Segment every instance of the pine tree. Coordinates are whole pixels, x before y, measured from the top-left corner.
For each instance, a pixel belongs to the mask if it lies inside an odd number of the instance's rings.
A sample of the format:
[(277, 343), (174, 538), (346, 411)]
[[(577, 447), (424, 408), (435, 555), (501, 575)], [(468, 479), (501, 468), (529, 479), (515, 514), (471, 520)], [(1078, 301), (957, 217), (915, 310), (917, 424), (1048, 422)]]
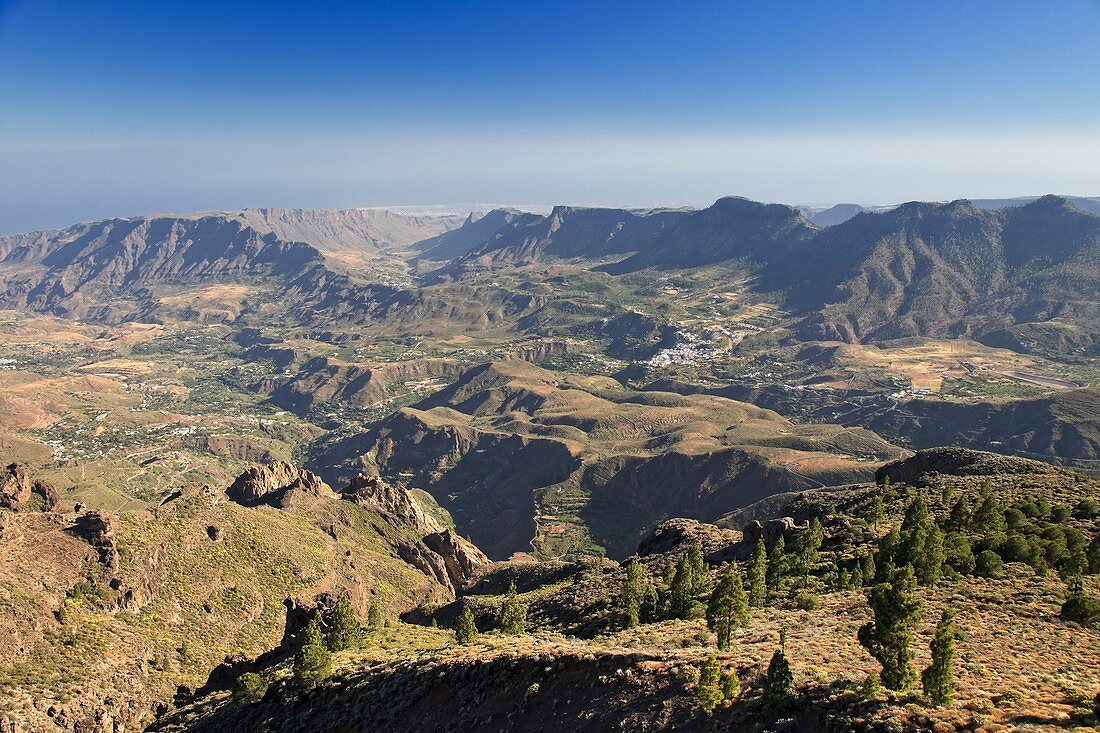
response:
[(644, 591), (644, 577), (642, 567), (635, 556), (626, 566), (626, 572), (617, 603), (620, 623), (623, 628), (632, 628), (640, 623), (642, 598)]
[(526, 628), (527, 606), (518, 600), (515, 583), (511, 582), (501, 608), (500, 627), (505, 634), (516, 635), (525, 633)]
[(783, 649), (781, 648), (775, 651), (769, 663), (763, 679), (763, 698), (766, 704), (779, 704), (787, 700), (792, 696), (793, 686), (793, 675)]
[(915, 673), (912, 667), (913, 652), (912, 647), (914, 628), (920, 616), (920, 602), (913, 594), (915, 581), (911, 568), (907, 566), (894, 571), (891, 582), (877, 585), (872, 590), (868, 599), (875, 621), (866, 623), (859, 629), (858, 640), (882, 666), (881, 680), (884, 686), (893, 690), (903, 690), (909, 687), (915, 679)]
[(969, 502), (965, 495), (958, 499), (952, 507), (947, 522), (947, 527), (950, 531), (959, 532), (964, 532), (969, 528), (971, 521), (971, 510)]
[(820, 549), (823, 541), (823, 530), (819, 521), (815, 518), (810, 521), (809, 527), (796, 538), (794, 548), (795, 565), (799, 573), (803, 578), (803, 589), (807, 586), (809, 573), (818, 562)]
[(332, 612), (331, 621), (326, 640), (328, 648), (332, 651), (338, 651), (357, 648), (363, 644), (363, 632), (349, 598), (346, 594), (339, 598)]
[(378, 602), (372, 602), (368, 608), (367, 615), (367, 629), (372, 632), (382, 628), (384, 623), (382, 611)]
[(876, 493), (869, 504), (866, 516), (867, 520), (871, 522), (875, 533), (878, 533), (879, 524), (885, 515), (885, 510), (883, 498), (881, 493)]
[(955, 633), (954, 616), (950, 610), (945, 609), (937, 626), (930, 647), (932, 654), (931, 663), (923, 671), (921, 677), (923, 690), (934, 707), (942, 707), (950, 704), (954, 696), (954, 681), (953, 662)]
[(478, 636), (478, 632), (473, 614), (471, 610), (468, 606), (464, 606), (459, 615), (455, 629), (456, 641), (460, 644), (468, 644), (476, 642)]
[(692, 590), (692, 571), (686, 556), (677, 564), (669, 591), (669, 614), (671, 618), (680, 619), (687, 619), (691, 617), (693, 609), (694, 601)]
[(765, 606), (767, 599), (767, 565), (768, 561), (765, 543), (761, 537), (756, 544), (749, 562), (748, 570), (749, 602), (752, 607), (760, 608)]
[(722, 701), (723, 695), (720, 687), (721, 681), (721, 669), (718, 661), (712, 654), (702, 666), (699, 681), (697, 685), (697, 699), (701, 707), (709, 716)]
[(896, 558), (901, 540), (900, 532), (898, 527), (893, 527), (880, 541), (878, 551), (874, 557), (875, 567), (874, 582), (879, 583), (888, 582), (893, 576), (895, 570), (898, 566)]
[(733, 628), (747, 625), (749, 620), (748, 600), (744, 590), (740, 569), (733, 563), (724, 572), (710, 596), (706, 612), (707, 626), (716, 633), (718, 649), (723, 651), (731, 647)]
[(644, 590), (639, 611), (639, 619), (641, 623), (652, 623), (658, 620), (659, 612), (659, 596), (656, 588), (650, 583), (645, 583)]
[(709, 579), (705, 562), (703, 556), (701, 545), (697, 541), (690, 546), (686, 555), (687, 564), (690, 571), (690, 586), (691, 594), (695, 596), (706, 591)]
[(739, 696), (741, 692), (740, 680), (735, 669), (722, 676), (722, 695), (725, 700), (733, 700)]
[(768, 563), (766, 571), (767, 584), (774, 591), (780, 592), (784, 577), (787, 571), (788, 559), (785, 553), (785, 540), (783, 536), (780, 536), (773, 547), (768, 559)]
[(332, 664), (330, 651), (325, 644), (318, 619), (316, 614), (306, 626), (302, 636), (302, 642), (295, 656), (293, 667), (293, 677), (298, 684), (307, 689), (315, 686), (328, 677), (331, 673)]
[(933, 585), (939, 581), (942, 576), (944, 563), (946, 558), (943, 532), (936, 526), (931, 524), (923, 535), (919, 551), (913, 562), (914, 570), (918, 581), (923, 585)]

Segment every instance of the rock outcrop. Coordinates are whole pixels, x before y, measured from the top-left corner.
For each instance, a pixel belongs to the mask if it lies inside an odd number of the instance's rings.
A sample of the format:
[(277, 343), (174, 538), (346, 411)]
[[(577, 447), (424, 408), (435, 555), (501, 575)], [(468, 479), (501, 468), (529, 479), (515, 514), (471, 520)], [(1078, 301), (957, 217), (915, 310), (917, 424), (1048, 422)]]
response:
[(332, 489), (312, 472), (297, 467), (285, 461), (275, 461), (265, 465), (254, 465), (241, 474), (226, 491), (227, 496), (232, 500), (245, 506), (256, 506), (264, 504), (279, 508), (285, 508), (299, 495), (323, 496), (333, 494)]
[(808, 527), (808, 523), (804, 522), (800, 524), (796, 523), (794, 519), (788, 516), (771, 519), (762, 524), (759, 520), (753, 520), (743, 528), (743, 535), (745, 542), (754, 544), (762, 539), (769, 548), (774, 545), (782, 536), (786, 544), (795, 536)]
[(100, 562), (109, 574), (114, 574), (118, 567), (118, 552), (114, 537), (114, 532), (110, 518), (99, 512), (92, 511), (79, 516), (71, 527), (70, 532), (84, 541), (96, 550)]
[(441, 532), (444, 528), (435, 518), (428, 515), (407, 490), (387, 483), (378, 477), (359, 473), (342, 492), (343, 498), (353, 501), (360, 505), (375, 509), (397, 522), (412, 526), (422, 533)]
[(30, 499), (32, 491), (32, 484), (25, 470), (16, 463), (9, 464), (4, 473), (0, 475), (0, 508), (18, 510)]
[(683, 555), (693, 543), (698, 543), (702, 548), (704, 556), (708, 563), (714, 564), (747, 557), (752, 547), (743, 545), (741, 532), (690, 519), (675, 518), (664, 521), (652, 529), (639, 543), (637, 554), (644, 561), (648, 558), (675, 559)]
[(442, 559), (447, 578), (457, 592), (471, 579), (479, 568), (492, 562), (483, 552), (470, 542), (448, 529), (427, 535), (421, 540), (429, 549)]
[(907, 458), (884, 465), (876, 473), (876, 481), (881, 484), (887, 477), (893, 483), (920, 484), (936, 474), (960, 476), (973, 476), (1011, 474), (1053, 474), (1063, 470), (1042, 462), (1020, 458), (955, 447), (938, 447), (919, 451)]

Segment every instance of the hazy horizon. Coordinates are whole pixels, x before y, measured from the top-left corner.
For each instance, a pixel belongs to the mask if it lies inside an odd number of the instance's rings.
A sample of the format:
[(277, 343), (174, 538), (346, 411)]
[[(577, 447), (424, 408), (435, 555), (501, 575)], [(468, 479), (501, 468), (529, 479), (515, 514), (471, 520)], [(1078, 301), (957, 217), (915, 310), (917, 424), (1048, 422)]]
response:
[(561, 3), (553, 10), (485, 4), (363, 4), (306, 9), (287, 3), (81, 3), (0, 1), (0, 197), (0, 233), (23, 232), (113, 216), (255, 207), (345, 208), (470, 201), (636, 206), (705, 206), (724, 194), (787, 203), (887, 205), (910, 200), (1019, 197), (1050, 192), (1100, 196), (1100, 97), (1084, 93), (1100, 73), (1100, 3), (1084, 0), (1037, 5), (1024, 2), (902, 5), (855, 3), (839, 9), (801, 2), (745, 7), (701, 1), (624, 13), (615, 3)]

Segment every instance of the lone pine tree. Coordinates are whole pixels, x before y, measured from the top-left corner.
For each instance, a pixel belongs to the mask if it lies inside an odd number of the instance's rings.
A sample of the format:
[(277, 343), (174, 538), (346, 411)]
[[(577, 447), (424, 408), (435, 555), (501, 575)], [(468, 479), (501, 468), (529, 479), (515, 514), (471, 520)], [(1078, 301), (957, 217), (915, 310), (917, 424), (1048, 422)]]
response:
[(731, 646), (733, 628), (747, 625), (749, 620), (748, 600), (744, 590), (740, 569), (734, 564), (730, 564), (723, 573), (710, 596), (706, 611), (706, 619), (709, 628), (716, 633), (718, 650), (726, 650)]
[(469, 607), (464, 606), (458, 617), (455, 630), (456, 640), (459, 644), (469, 644), (475, 642), (478, 636), (478, 632), (473, 614)]
[(518, 600), (515, 583), (511, 582), (501, 608), (500, 627), (504, 633), (514, 635), (522, 634), (526, 631), (527, 606)]
[(882, 666), (881, 680), (883, 685), (892, 690), (905, 690), (915, 681), (915, 673), (912, 667), (914, 628), (919, 619), (921, 603), (914, 595), (915, 581), (911, 568), (907, 566), (894, 571), (890, 582), (879, 584), (872, 589), (868, 598), (875, 620), (865, 624), (858, 630), (858, 640)]
[(298, 684), (307, 689), (315, 686), (331, 675), (332, 664), (331, 653), (325, 644), (317, 616), (313, 616), (307, 625), (303, 633), (302, 642), (295, 656), (293, 667), (293, 677)]

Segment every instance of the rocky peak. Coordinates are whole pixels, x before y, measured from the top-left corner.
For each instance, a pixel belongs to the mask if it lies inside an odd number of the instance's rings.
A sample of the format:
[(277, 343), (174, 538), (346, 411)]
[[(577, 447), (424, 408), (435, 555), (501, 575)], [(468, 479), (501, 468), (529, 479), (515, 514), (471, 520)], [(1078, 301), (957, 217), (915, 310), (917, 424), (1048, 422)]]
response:
[(354, 501), (358, 504), (374, 509), (396, 520), (400, 523), (414, 526), (421, 533), (439, 532), (445, 529), (439, 522), (425, 512), (407, 489), (388, 484), (378, 477), (359, 473), (348, 485), (342, 493), (343, 498)]
[(118, 568), (118, 553), (114, 537), (112, 522), (108, 516), (99, 512), (92, 511), (78, 516), (69, 531), (76, 536), (89, 544), (98, 554), (99, 560), (109, 574), (113, 574)]
[(254, 506), (265, 504), (279, 508), (285, 508), (298, 496), (320, 496), (332, 494), (332, 489), (311, 471), (301, 469), (285, 461), (277, 461), (262, 465), (258, 464), (252, 466), (239, 476), (226, 491), (226, 495), (232, 500), (245, 506)]
[(751, 550), (751, 545), (743, 546), (741, 532), (690, 519), (682, 518), (675, 518), (663, 521), (652, 529), (639, 543), (637, 555), (645, 561), (650, 558), (663, 560), (676, 559), (684, 555), (693, 543), (699, 543), (707, 562), (714, 564), (736, 559), (744, 559)]
[(11, 463), (0, 476), (0, 508), (5, 508), (17, 510), (30, 499), (32, 487), (29, 477), (24, 469), (16, 463)]

